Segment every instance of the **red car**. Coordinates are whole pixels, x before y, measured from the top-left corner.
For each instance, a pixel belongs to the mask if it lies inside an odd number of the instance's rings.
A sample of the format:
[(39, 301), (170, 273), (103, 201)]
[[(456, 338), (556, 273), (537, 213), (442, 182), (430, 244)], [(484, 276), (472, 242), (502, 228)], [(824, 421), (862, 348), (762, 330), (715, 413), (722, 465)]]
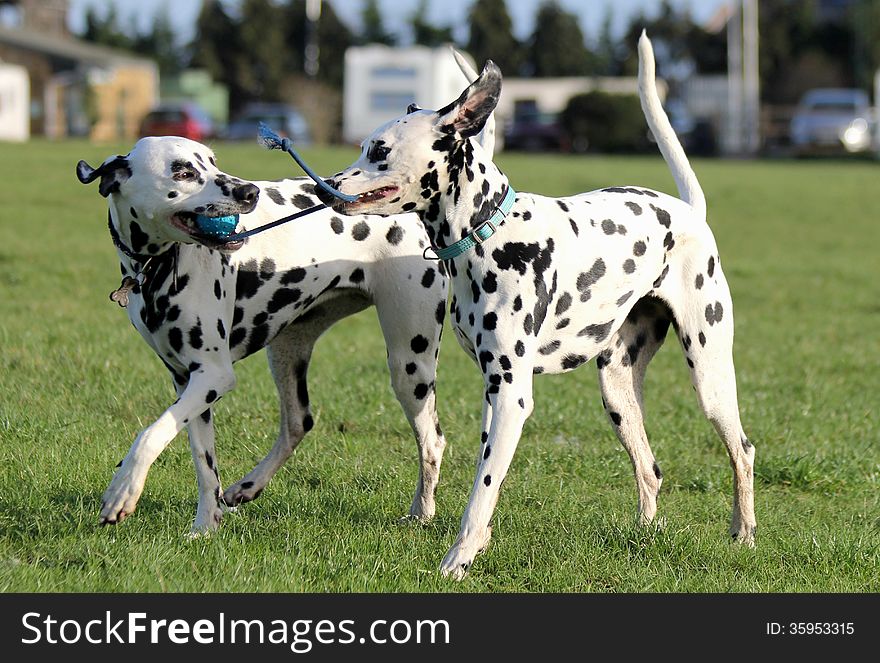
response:
[(200, 142), (214, 135), (213, 122), (206, 112), (194, 103), (183, 102), (163, 104), (150, 111), (141, 123), (140, 136), (179, 136)]

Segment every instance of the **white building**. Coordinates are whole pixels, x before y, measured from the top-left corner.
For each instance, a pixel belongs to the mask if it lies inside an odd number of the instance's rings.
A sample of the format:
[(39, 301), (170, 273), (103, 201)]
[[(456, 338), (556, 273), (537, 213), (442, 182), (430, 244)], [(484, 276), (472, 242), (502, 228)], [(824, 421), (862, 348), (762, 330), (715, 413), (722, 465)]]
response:
[(11, 64), (0, 63), (0, 141), (27, 141), (30, 134), (30, 121), (29, 108), (30, 98), (29, 79), (27, 71), (24, 67)]
[(348, 143), (359, 143), (382, 124), (403, 114), (409, 104), (415, 103), (424, 108), (441, 108), (457, 98), (468, 83), (458, 66), (449, 47), (432, 48), (421, 46), (397, 48), (374, 44), (362, 47), (352, 47), (346, 50), (343, 99), (343, 140)]

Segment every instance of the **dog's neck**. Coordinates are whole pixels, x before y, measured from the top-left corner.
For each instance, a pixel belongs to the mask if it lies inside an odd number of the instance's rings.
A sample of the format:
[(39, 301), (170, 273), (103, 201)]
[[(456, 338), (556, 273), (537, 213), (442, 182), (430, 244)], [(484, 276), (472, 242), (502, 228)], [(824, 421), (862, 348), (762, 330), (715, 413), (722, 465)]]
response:
[(469, 139), (456, 144), (450, 149), (447, 163), (448, 183), (444, 191), (442, 187), (431, 197), (429, 207), (421, 216), (433, 244), (439, 248), (444, 248), (467, 236), (492, 216), (504, 198), (508, 187), (508, 179), (494, 164), (489, 156), (475, 140)]
[(109, 223), (116, 248), (122, 262), (129, 265), (136, 263), (142, 264), (148, 258), (166, 253), (174, 243), (166, 241), (156, 241), (144, 232), (137, 216), (128, 208), (114, 200), (115, 196), (111, 194), (109, 198)]

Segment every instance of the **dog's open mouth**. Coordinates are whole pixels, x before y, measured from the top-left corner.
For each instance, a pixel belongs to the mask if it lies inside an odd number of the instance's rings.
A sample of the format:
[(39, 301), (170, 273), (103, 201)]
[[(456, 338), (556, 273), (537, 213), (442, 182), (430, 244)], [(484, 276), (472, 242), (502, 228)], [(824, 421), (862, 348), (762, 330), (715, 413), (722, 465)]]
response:
[(399, 187), (392, 185), (388, 185), (360, 193), (355, 201), (351, 202), (347, 202), (336, 199), (332, 202), (332, 207), (338, 210), (355, 208), (359, 206), (381, 201), (391, 196), (399, 191)]
[(356, 203), (366, 203), (375, 202), (383, 199), (398, 191), (398, 186), (384, 186), (359, 194)]
[(192, 212), (182, 211), (174, 214), (169, 218), (172, 226), (186, 234), (199, 243), (209, 248), (231, 252), (240, 248), (244, 245), (244, 240), (225, 241), (221, 235), (211, 235), (202, 231), (197, 222), (197, 214)]

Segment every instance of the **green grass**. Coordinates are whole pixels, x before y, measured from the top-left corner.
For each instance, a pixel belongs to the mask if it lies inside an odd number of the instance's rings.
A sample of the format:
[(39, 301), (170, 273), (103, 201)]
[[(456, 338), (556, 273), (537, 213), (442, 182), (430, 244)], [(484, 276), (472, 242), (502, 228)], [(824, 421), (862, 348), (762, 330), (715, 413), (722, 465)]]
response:
[[(400, 525), (417, 476), (415, 444), (388, 384), (384, 348), (373, 310), (343, 321), (318, 343), (309, 377), (317, 426), (259, 500), (226, 517), (219, 534), (195, 541), (185, 538), (195, 507), (195, 481), (185, 436), (180, 436), (155, 463), (137, 513), (117, 528), (96, 526), (101, 494), (135, 435), (174, 399), (164, 368), (106, 294), (120, 283), (116, 258), (106, 228), (106, 208), (95, 187), (80, 186), (73, 173), (79, 157), (94, 164), (129, 147), (36, 142), (3, 146), (0, 176), (5, 196), (0, 247), (0, 591), (313, 591), (880, 592), (880, 432), (876, 410), (880, 381), (878, 241), (880, 237), (880, 169), (870, 162), (695, 162), (736, 304), (736, 358), (743, 423), (756, 448), (757, 549), (750, 550), (728, 543), (732, 474), (722, 445), (697, 406), (677, 343), (669, 341), (649, 370), (646, 389), (647, 428), (665, 478), (659, 506), (661, 528), (635, 527), (636, 492), (628, 459), (605, 421), (593, 368), (536, 381), (536, 411), (528, 422), (496, 513), (493, 543), (460, 585), (442, 579), (436, 568), (455, 535), (470, 486), (479, 428), (481, 378), (449, 333), (445, 334), (438, 385), (441, 418), (449, 440), (434, 523), (426, 526)], [(246, 473), (275, 440), (277, 411), (274, 389), (262, 353), (237, 365), (238, 388), (217, 407), (218, 452), (225, 485)], [(675, 191), (660, 156), (633, 158), (502, 155), (499, 161), (518, 189), (561, 195), (614, 184), (638, 184)], [(296, 173), (292, 161), (249, 145), (216, 145), (221, 167), (244, 178), (272, 178)], [(318, 172), (332, 172), (353, 160), (351, 149), (327, 149), (304, 154)]]

